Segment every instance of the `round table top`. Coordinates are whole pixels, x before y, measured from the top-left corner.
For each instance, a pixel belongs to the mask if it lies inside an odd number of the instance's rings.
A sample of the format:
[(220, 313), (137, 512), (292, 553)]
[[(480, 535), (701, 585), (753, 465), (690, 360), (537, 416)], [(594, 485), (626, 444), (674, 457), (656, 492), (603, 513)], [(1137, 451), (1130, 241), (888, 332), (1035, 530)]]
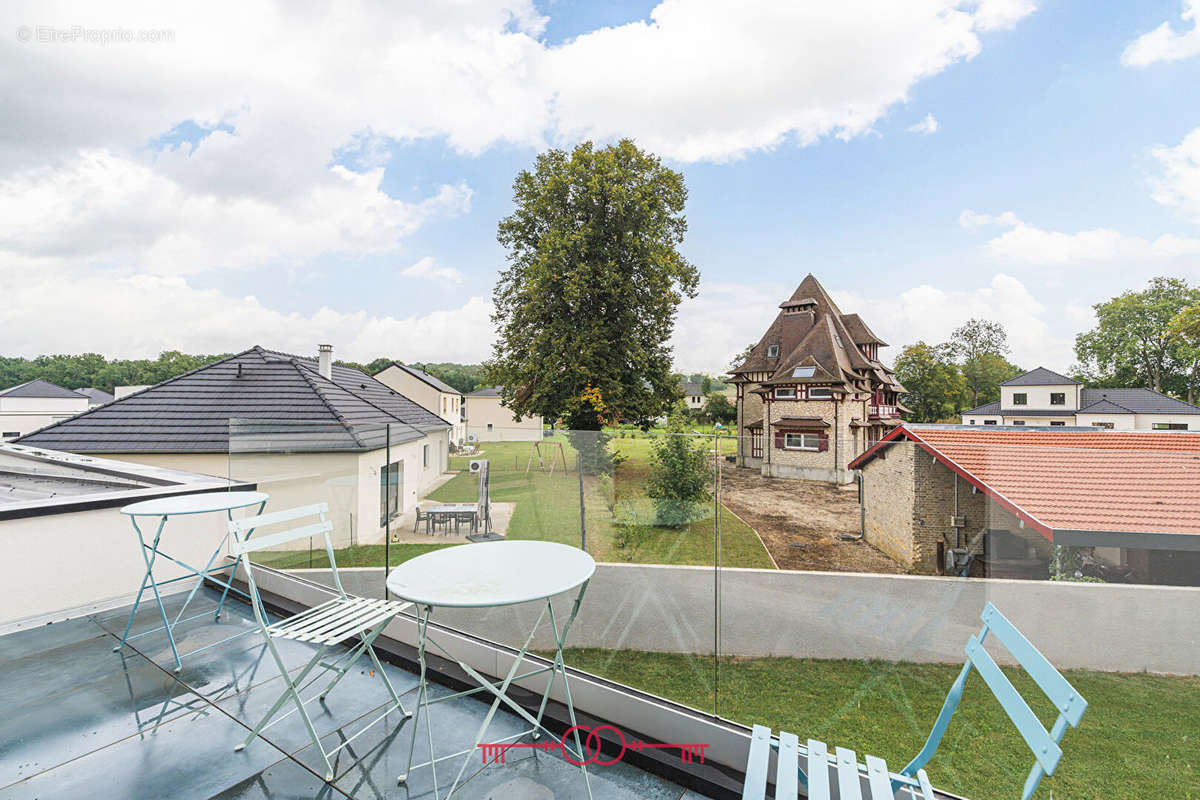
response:
[(422, 605), (445, 607), (479, 607), (502, 606), (542, 599), (574, 589), (591, 577), (595, 570), (595, 560), (581, 549), (558, 543), (522, 540), (490, 542), (454, 546), (432, 551), (407, 561), (394, 568), (386, 580), (388, 591), (396, 597)]
[(263, 503), (269, 498), (268, 494), (255, 491), (244, 491), (222, 492), (213, 492), (178, 495), (141, 501), (121, 508), (120, 512), (132, 516), (165, 516), (204, 513), (230, 510)]

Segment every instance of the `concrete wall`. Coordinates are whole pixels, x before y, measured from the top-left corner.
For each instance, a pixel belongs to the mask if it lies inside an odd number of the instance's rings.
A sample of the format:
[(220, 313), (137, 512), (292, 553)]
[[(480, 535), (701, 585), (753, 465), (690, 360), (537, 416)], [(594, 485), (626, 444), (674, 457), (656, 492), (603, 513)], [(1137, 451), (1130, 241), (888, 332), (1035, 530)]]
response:
[[(332, 537), (335, 547), (382, 542), (387, 530), (381, 524), (380, 469), (388, 459), (402, 462), (404, 479), (400, 501), (401, 516), (392, 522), (392, 528), (411, 526), (414, 508), (448, 467), (448, 450), (445, 434), (433, 434), (422, 439), (393, 446), (390, 453), (383, 449), (362, 453), (303, 453), (163, 454), (119, 454), (111, 457), (127, 461), (256, 482), (260, 490), (271, 495), (267, 511), (320, 502), (329, 503), (329, 519), (335, 524)], [(308, 549), (307, 540), (288, 543), (292, 549)], [(429, 466), (424, 466), (423, 445), (430, 446)]]
[[(979, 614), (990, 600), (1058, 667), (1200, 675), (1200, 588), (819, 572), (725, 569), (720, 572), (722, 655), (962, 663), (965, 643), (980, 627)], [(601, 564), (590, 584), (578, 618), (569, 635), (568, 646), (688, 653), (704, 657), (714, 654), (714, 569), (705, 567)], [(434, 619), (501, 643), (521, 645), (540, 609), (534, 603), (502, 609), (438, 610)], [(369, 570), (363, 577), (365, 594), (382, 591), (382, 570)], [(555, 608), (564, 620), (574, 596), (555, 600)], [(534, 645), (549, 647), (549, 633)]]
[[(0, 624), (135, 594), (146, 571), (137, 536), (129, 518), (114, 508), (0, 521), (0, 547), (4, 553), (5, 575), (0, 584)], [(202, 567), (225, 535), (227, 517), (222, 513), (170, 518), (163, 532), (160, 548), (185, 562)], [(186, 574), (183, 569), (160, 557), (154, 568), (157, 579), (164, 580)], [(158, 522), (144, 518), (140, 520), (143, 531), (151, 541)], [(152, 594), (143, 599), (153, 604)]]
[(474, 435), (477, 441), (537, 441), (543, 438), (544, 425), (542, 416), (536, 415), (514, 420), (512, 412), (501, 404), (499, 397), (476, 396), (467, 396), (466, 401), (466, 410), (467, 414), (466, 431), (468, 435)]

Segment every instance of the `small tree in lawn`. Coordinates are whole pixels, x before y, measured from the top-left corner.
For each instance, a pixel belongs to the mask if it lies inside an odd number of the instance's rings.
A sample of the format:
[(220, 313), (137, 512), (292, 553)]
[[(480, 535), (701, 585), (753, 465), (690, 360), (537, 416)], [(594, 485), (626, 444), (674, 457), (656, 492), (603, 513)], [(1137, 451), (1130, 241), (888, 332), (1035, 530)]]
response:
[(646, 494), (655, 500), (658, 525), (677, 527), (686, 525), (708, 513), (706, 503), (711, 501), (712, 476), (706, 439), (681, 434), (677, 427), (669, 433), (656, 439), (652, 447), (653, 467)]

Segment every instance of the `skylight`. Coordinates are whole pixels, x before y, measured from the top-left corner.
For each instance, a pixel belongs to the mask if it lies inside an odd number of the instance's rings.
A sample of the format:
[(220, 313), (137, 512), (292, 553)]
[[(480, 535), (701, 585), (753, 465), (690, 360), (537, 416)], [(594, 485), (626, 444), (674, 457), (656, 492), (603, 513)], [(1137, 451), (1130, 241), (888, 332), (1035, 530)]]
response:
[(814, 376), (815, 372), (815, 366), (801, 366), (795, 368), (793, 372), (793, 377), (800, 378), (810, 378)]

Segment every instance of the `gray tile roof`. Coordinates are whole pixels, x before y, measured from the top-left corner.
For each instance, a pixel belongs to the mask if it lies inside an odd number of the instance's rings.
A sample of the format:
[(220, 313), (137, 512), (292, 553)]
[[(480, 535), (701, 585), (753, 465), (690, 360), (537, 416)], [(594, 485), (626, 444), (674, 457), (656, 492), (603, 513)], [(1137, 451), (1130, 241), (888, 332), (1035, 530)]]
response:
[(429, 373), (415, 367), (406, 365), (393, 361), (389, 366), (394, 366), (406, 372), (436, 389), (442, 392), (452, 394), (461, 395), (462, 393), (457, 389)]
[(1081, 413), (1091, 413), (1090, 407), (1099, 402), (1106, 401), (1127, 409), (1134, 413), (1200, 414), (1200, 407), (1185, 402), (1146, 388), (1082, 389), (1081, 394)]
[(381, 448), (389, 436), (392, 443), (423, 437), (429, 431), (447, 429), (447, 422), (355, 368), (333, 365), (330, 381), (319, 375), (316, 360), (272, 351), (257, 347), (166, 381), (19, 438), (19, 443), (72, 452), (124, 453), (222, 453), (231, 451), (230, 430), (234, 427), (232, 450), (360, 451)]
[(1080, 382), (1039, 366), (1035, 369), (1015, 377), (1004, 382), (999, 385), (1076, 385)]
[(77, 392), (39, 378), (0, 391), (0, 396), (16, 398), (69, 398), (78, 399), (85, 396)]
[(87, 396), (92, 404), (100, 404), (110, 402), (114, 399), (114, 395), (99, 389), (88, 387), (75, 390), (79, 393)]
[(472, 392), (468, 393), (466, 397), (501, 397), (502, 386), (492, 386), (490, 387), (481, 387)]
[(998, 415), (1001, 413), (999, 401), (994, 401), (975, 408), (961, 412), (962, 415), (974, 414), (985, 415)]

